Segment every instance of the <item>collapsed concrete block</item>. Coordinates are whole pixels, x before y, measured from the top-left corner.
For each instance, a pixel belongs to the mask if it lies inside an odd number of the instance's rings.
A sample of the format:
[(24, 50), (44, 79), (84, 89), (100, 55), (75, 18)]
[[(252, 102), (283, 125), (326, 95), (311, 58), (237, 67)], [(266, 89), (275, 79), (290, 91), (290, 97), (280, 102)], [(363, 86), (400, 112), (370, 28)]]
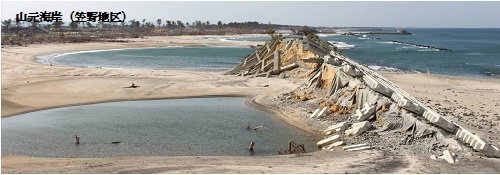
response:
[(345, 150), (350, 152), (351, 151), (357, 151), (362, 150), (369, 149), (372, 147), (368, 146), (364, 146), (366, 147), (361, 147)]
[(343, 66), (342, 69), (345, 73), (353, 77), (357, 77), (363, 75), (360, 71), (353, 67), (347, 64)]
[(363, 122), (354, 123), (352, 126), (352, 128), (368, 127), (372, 126), (371, 125), (368, 121), (363, 121)]
[(393, 93), (391, 97), (391, 99), (392, 99), (396, 102), (400, 101), (401, 97), (402, 99), (403, 97), (401, 94), (397, 93)]
[(367, 121), (362, 122), (356, 123), (352, 125), (352, 129), (347, 130), (345, 131), (345, 135), (349, 136), (352, 135), (356, 136), (359, 135), (364, 132), (368, 130), (371, 126), (371, 124)]
[(365, 103), (365, 105), (363, 109), (359, 110), (359, 114), (357, 109), (356, 112), (357, 121), (363, 121), (368, 120), (372, 113), (373, 114), (375, 112), (376, 108), (375, 106), (370, 105), (367, 103)]
[(419, 105), (411, 100), (398, 93), (392, 93), (392, 94), (391, 98), (401, 107), (408, 110), (420, 115), (421, 115), (425, 112), (424, 108)]
[(347, 122), (342, 122), (331, 126), (327, 128), (324, 132), (328, 135), (335, 133), (343, 132), (347, 127)]
[(425, 110), (419, 105), (416, 103), (415, 103), (412, 101), (405, 98), (398, 102), (398, 105), (405, 109), (406, 109), (415, 113), (421, 115), (423, 114)]
[(335, 142), (327, 146), (326, 149), (332, 149), (334, 147), (340, 146), (344, 144), (344, 142), (342, 141), (337, 141), (339, 142)]
[(329, 137), (318, 142), (317, 145), (319, 147), (324, 147), (322, 146), (328, 145), (339, 140), (340, 138), (340, 136), (338, 135), (334, 135), (330, 137)]
[(355, 116), (359, 118), (359, 117), (363, 115), (362, 111), (360, 109), (356, 109), (356, 115)]
[(345, 121), (343, 122), (341, 122), (334, 125), (328, 127), (327, 129), (337, 128), (341, 126), (347, 126), (347, 122)]
[(340, 66), (342, 64), (342, 60), (338, 59), (340, 58), (334, 57), (333, 58), (328, 55), (324, 57), (324, 63), (331, 64), (331, 65)]
[(322, 117), (328, 115), (329, 111), (330, 112), (327, 107), (324, 107), (317, 115), (317, 117)]
[(456, 157), (452, 155), (450, 151), (449, 150), (445, 150), (443, 153), (443, 155), (445, 159), (448, 163), (455, 163), (456, 161)]
[(367, 75), (365, 75), (364, 74), (363, 79), (369, 87), (376, 91), (380, 91), (381, 90), (383, 91), (384, 89), (376, 80), (371, 77)]
[(320, 110), (321, 109), (316, 109), (310, 117), (310, 118), (314, 118)]
[(478, 148), (476, 149), (484, 148), (484, 145), (487, 143), (482, 140), (483, 139), (477, 138), (473, 138), (469, 145), (475, 149)]
[(472, 141), (474, 139), (472, 134), (468, 134), (465, 138), (465, 140), (466, 138), (465, 143), (470, 144)]
[(371, 89), (375, 91), (383, 94), (390, 97), (393, 93), (393, 90), (385, 86), (380, 82), (372, 77), (368, 75), (364, 75), (363, 78), (366, 83)]
[(432, 155), (429, 157), (433, 160), (437, 160), (437, 156), (436, 155)]
[(495, 155), (494, 153), (495, 157), (496, 157), (500, 158), (500, 149), (495, 146), (492, 145), (493, 149), (495, 149)]
[(344, 150), (357, 148), (361, 147), (365, 147), (369, 145), (366, 144), (355, 144), (357, 145), (352, 145), (344, 146), (342, 149)]
[(499, 157), (495, 154), (498, 154), (499, 150), (496, 146), (488, 144), (487, 144), (486, 148), (487, 147), (483, 153), (487, 156), (490, 157)]
[(461, 140), (462, 136), (462, 134), (464, 134), (463, 130), (460, 128), (459, 128), (456, 133), (455, 135), (457, 139)]
[[(453, 132), (456, 130), (456, 126), (450, 121), (446, 119), (437, 113), (429, 109), (424, 112), (423, 115), (429, 122), (436, 125), (449, 132)], [(469, 143), (468, 141), (467, 143)]]

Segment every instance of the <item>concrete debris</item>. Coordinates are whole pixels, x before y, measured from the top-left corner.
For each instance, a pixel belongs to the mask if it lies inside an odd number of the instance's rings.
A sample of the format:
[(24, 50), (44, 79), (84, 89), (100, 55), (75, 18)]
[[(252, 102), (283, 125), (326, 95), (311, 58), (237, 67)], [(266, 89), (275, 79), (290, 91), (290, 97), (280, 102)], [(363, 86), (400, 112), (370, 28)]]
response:
[(342, 149), (344, 150), (351, 149), (355, 148), (369, 146), (366, 144), (355, 144), (357, 145), (352, 145), (344, 146)]
[(367, 121), (362, 122), (356, 123), (352, 125), (352, 129), (346, 130), (345, 133), (346, 136), (354, 135), (355, 136), (359, 135), (364, 132), (368, 130), (372, 125)]
[(353, 77), (363, 76), (362, 75), (362, 73), (358, 70), (350, 65), (347, 64), (342, 67), (343, 72), (344, 72), (349, 75)]
[(316, 109), (310, 117), (311, 118), (313, 118), (319, 113), (320, 109)]
[(423, 115), (429, 122), (441, 127), (442, 128), (450, 132), (454, 132), (456, 129), (456, 128), (455, 124), (442, 116), (438, 114), (435, 111), (427, 110), (423, 113)]
[(397, 102), (398, 106), (399, 106), (405, 109), (413, 112), (417, 114), (422, 115), (424, 112), (424, 108), (423, 108), (417, 103), (410, 100), (399, 93), (393, 93), (391, 97), (393, 100)]
[(337, 141), (339, 142), (335, 142), (327, 146), (326, 149), (333, 149), (331, 148), (339, 146), (344, 145), (344, 142), (342, 141)]
[(437, 160), (437, 156), (436, 155), (432, 155), (429, 157), (433, 160)]
[(340, 123), (333, 125), (329, 127), (324, 131), (327, 134), (325, 135), (329, 135), (331, 134), (344, 132), (347, 127), (347, 122), (340, 122)]
[(456, 161), (456, 156), (452, 155), (452, 154), (449, 150), (445, 150), (443, 153), (444, 159), (449, 163), (455, 163)]
[(318, 113), (317, 117), (322, 117), (326, 115), (328, 115), (329, 111), (327, 107), (325, 107)]
[[(500, 157), (500, 150), (494, 145), (489, 144), (478, 136), (468, 131), (427, 106), (400, 88), (392, 82), (375, 72), (343, 55), (342, 53), (323, 46), (316, 41), (309, 40), (307, 36), (299, 35), (292, 35), (288, 36), (276, 36), (270, 41), (244, 58), (239, 64), (225, 74), (257, 77), (261, 76), (287, 78), (307, 78), (307, 82), (279, 100), (293, 108), (303, 105), (311, 105), (306, 111), (314, 111), (308, 118), (314, 118), (323, 122), (337, 122), (324, 130), (326, 135), (337, 134), (317, 142), (318, 147), (333, 150), (334, 145), (341, 143), (339, 133), (344, 132), (345, 136), (358, 136), (342, 138), (347, 143), (351, 139), (368, 143), (372, 145), (375, 143), (396, 146), (387, 148), (383, 145), (379, 148), (397, 150), (403, 149), (398, 147), (402, 136), (406, 147), (412, 148), (417, 144), (430, 144), (425, 136), (432, 136), (437, 141), (444, 141), (449, 144), (445, 132), (454, 134), (460, 142), (489, 157)], [(372, 137), (387, 135), (395, 143), (382, 143)], [(451, 152), (448, 156), (443, 154), (442, 158), (451, 161), (450, 157), (455, 157)], [(372, 127), (377, 129), (373, 132), (360, 135)], [(368, 144), (351, 150), (369, 149)], [(372, 118), (377, 118), (374, 126), (368, 121)], [(437, 155), (432, 155), (430, 159), (438, 159)], [(351, 128), (347, 127), (352, 124)]]
[(461, 128), (457, 130), (456, 135), (457, 139), (461, 140), (462, 141), (466, 144), (468, 144), (475, 150), (485, 154), (486, 156), (491, 157), (500, 157), (499, 149), (496, 146), (488, 144), (483, 140), (481, 139), (476, 135), (462, 128)]
[(316, 109), (312, 115), (311, 114), (310, 118), (320, 117), (323, 117), (329, 114), (330, 111), (329, 111), (327, 107), (322, 108), (320, 111), (320, 109)]
[(340, 140), (340, 136), (338, 135), (334, 135), (330, 137), (329, 137), (318, 142), (317, 145), (319, 147), (325, 147), (323, 146), (328, 145), (332, 143)]
[(360, 110), (356, 110), (356, 113), (357, 121), (364, 121), (368, 119), (375, 111), (376, 106), (365, 103), (364, 106), (364, 108)]
[(356, 151), (360, 150), (371, 149), (371, 148), (369, 145), (365, 144), (358, 144), (356, 145), (351, 145), (343, 147), (342, 149), (346, 151)]
[(370, 146), (364, 146), (366, 147), (361, 147), (350, 149), (345, 150), (349, 152), (352, 151), (356, 151), (368, 149), (372, 149), (371, 148)]

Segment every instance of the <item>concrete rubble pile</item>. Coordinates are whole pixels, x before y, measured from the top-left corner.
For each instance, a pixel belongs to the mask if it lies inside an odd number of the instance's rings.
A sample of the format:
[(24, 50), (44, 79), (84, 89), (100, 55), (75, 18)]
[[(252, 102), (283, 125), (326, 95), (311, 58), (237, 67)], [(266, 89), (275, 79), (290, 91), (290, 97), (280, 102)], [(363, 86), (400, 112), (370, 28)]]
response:
[[(308, 117), (313, 119), (333, 121), (335, 124), (323, 130), (326, 138), (318, 142), (317, 146), (327, 150), (332, 150), (336, 147), (346, 144), (345, 137), (358, 137), (367, 132), (374, 132), (388, 134), (396, 132), (405, 132), (407, 136), (401, 140), (402, 144), (411, 144), (412, 140), (426, 136), (438, 135), (442, 138), (453, 138), (490, 157), (500, 157), (500, 152), (496, 146), (487, 143), (476, 135), (470, 132), (431, 109), (401, 89), (390, 81), (364, 66), (353, 61), (335, 49), (325, 48), (309, 40), (305, 36), (293, 35), (291, 36), (276, 36), (270, 41), (243, 59), (241, 63), (226, 73), (230, 75), (250, 76), (254, 77), (263, 76), (270, 77), (292, 71), (297, 68), (307, 70), (306, 82), (292, 92), (289, 93), (293, 100), (309, 103), (316, 107)], [(345, 150), (355, 151), (371, 148), (375, 145), (348, 145)]]

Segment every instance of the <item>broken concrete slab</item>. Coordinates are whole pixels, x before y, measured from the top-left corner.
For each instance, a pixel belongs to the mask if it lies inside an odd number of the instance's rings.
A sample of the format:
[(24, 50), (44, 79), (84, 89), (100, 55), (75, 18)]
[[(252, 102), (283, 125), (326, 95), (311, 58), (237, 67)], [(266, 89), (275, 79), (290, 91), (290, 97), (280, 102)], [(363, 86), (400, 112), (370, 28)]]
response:
[(366, 144), (355, 144), (357, 145), (352, 145), (344, 146), (342, 149), (344, 150), (357, 148), (362, 147), (369, 146)]
[(342, 64), (342, 60), (340, 60), (340, 59), (336, 57), (332, 57), (328, 55), (324, 57), (324, 61), (325, 63), (333, 65), (338, 66)]
[(443, 150), (443, 155), (445, 159), (448, 163), (455, 163), (456, 161), (456, 157), (452, 155), (450, 151), (449, 150), (445, 150), (444, 152)]
[(423, 116), (431, 123), (436, 125), (449, 132), (453, 132), (452, 133), (457, 129), (455, 125), (450, 121), (445, 118), (434, 111), (433, 111), (429, 109), (424, 111)]
[(339, 140), (340, 138), (340, 136), (338, 135), (334, 135), (330, 137), (329, 137), (318, 142), (317, 145), (319, 147), (324, 147), (322, 146), (328, 145)]
[(352, 125), (352, 129), (347, 130), (343, 133), (348, 136), (352, 135), (356, 136), (359, 135), (364, 132), (368, 130), (371, 126), (371, 124), (367, 121), (362, 122), (356, 123)]
[(334, 147), (340, 146), (344, 144), (344, 142), (342, 141), (337, 141), (339, 142), (335, 142), (327, 146), (326, 149), (332, 149)]
[(344, 132), (347, 127), (347, 122), (342, 122), (331, 126), (327, 128), (324, 132), (328, 135), (335, 133)]
[(499, 157), (495, 155), (498, 154), (499, 150), (496, 146), (485, 143), (485, 147), (484, 145), (480, 152), (484, 153), (486, 156), (491, 157)]
[(370, 122), (366, 121), (362, 121), (364, 122), (360, 122), (352, 124), (352, 128), (357, 128), (371, 126)]
[(381, 81), (374, 78), (370, 76), (365, 74), (363, 77), (363, 79), (370, 88), (375, 91), (383, 94), (389, 97), (393, 94), (394, 91), (388, 87), (385, 86)]
[(327, 115), (328, 115), (329, 111), (330, 112), (327, 107), (324, 107), (317, 115), (317, 117), (323, 117)]
[(310, 117), (310, 118), (314, 118), (320, 110), (321, 109), (316, 109)]
[(490, 145), (493, 147), (491, 148), (495, 150), (494, 156), (500, 158), (500, 149), (493, 145)]
[(349, 75), (353, 77), (356, 77), (361, 76), (364, 74), (358, 70), (350, 65), (349, 64), (345, 64), (342, 68), (343, 72), (344, 72)]
[(356, 151), (368, 149), (372, 149), (371, 148), (370, 146), (366, 146), (365, 147), (361, 147), (350, 149), (345, 150), (350, 152), (351, 151)]
[(374, 113), (376, 109), (376, 106), (371, 105), (367, 103), (365, 103), (363, 109), (358, 111), (357, 109), (356, 112), (357, 121), (364, 121), (368, 119)]
[(432, 155), (429, 157), (433, 160), (437, 160), (437, 156), (436, 155)]

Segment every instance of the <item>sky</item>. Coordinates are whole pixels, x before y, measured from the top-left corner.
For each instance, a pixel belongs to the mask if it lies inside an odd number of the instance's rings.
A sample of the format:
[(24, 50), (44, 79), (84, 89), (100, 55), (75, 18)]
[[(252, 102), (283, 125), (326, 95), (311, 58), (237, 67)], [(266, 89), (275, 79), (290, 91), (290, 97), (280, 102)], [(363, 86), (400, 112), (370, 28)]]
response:
[(87, 1), (34, 1), (1, 1), (1, 19), (15, 19), (16, 15), (21, 12), (27, 13), (45, 11), (62, 11), (63, 21), (70, 21), (69, 17), (72, 11), (97, 12), (116, 12), (125, 11), (127, 21), (134, 19), (139, 21), (145, 19), (156, 24), (156, 19), (162, 19), (163, 23), (167, 20), (180, 20), (184, 22), (205, 21), (215, 24), (220, 20), (224, 23), (235, 22), (256, 21), (260, 23), (299, 25), (335, 27), (411, 27), (434, 28), (500, 28), (500, 1), (486, 1), (480, 2), (470, 1), (443, 1), (439, 2), (429, 1), (412, 2), (408, 1), (365, 1), (316, 1), (312, 2), (298, 1), (220, 1), (213, 2), (205, 1)]

